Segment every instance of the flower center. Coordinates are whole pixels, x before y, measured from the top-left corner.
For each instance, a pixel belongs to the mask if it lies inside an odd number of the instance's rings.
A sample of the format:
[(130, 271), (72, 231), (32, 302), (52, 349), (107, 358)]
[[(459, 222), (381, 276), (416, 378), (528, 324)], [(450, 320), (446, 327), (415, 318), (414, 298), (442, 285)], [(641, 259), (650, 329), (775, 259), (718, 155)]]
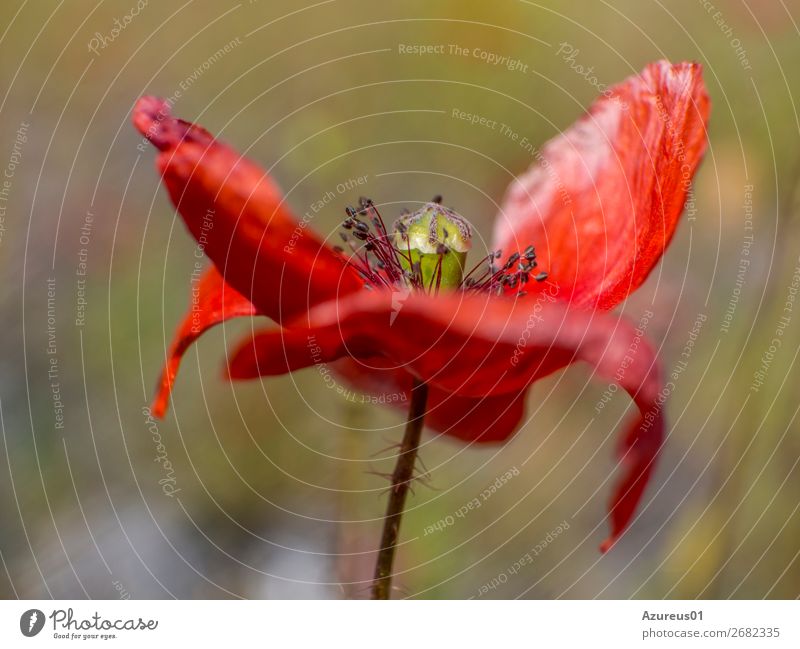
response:
[[(437, 196), (414, 213), (406, 212), (393, 225), (391, 234), (387, 229), (379, 212), (370, 199), (360, 198), (358, 209), (351, 207), (346, 208), (347, 217), (342, 225), (341, 239), (351, 248), (352, 256), (346, 261), (365, 279), (365, 289), (388, 288), (394, 290), (411, 290), (435, 294), (442, 290), (461, 290), (467, 292), (485, 292), (499, 295), (516, 291), (517, 295), (524, 295), (522, 288), (531, 278), (539, 282), (547, 278), (547, 273), (530, 274), (537, 265), (534, 247), (529, 245), (522, 254), (514, 253), (499, 267), (495, 262), (502, 257), (501, 251), (492, 252), (484, 258), (464, 276), (466, 256), (471, 247), (471, 229), (468, 222), (453, 210), (441, 205), (441, 197)], [(336, 250), (343, 253), (343, 248), (337, 246)]]
[(429, 292), (437, 292), (441, 289), (456, 289), (461, 285), (467, 252), (471, 247), (471, 228), (465, 219), (452, 210), (432, 200), (413, 213), (403, 215), (393, 225), (393, 245), (400, 254), (405, 269), (411, 271), (415, 278), (414, 285), (420, 285)]

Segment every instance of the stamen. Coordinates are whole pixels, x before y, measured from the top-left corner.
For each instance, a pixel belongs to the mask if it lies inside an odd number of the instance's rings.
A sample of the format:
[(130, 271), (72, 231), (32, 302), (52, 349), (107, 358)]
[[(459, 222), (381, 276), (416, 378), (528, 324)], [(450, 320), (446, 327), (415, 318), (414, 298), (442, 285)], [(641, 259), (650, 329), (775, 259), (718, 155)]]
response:
[[(518, 298), (528, 294), (522, 288), (531, 280), (531, 271), (537, 267), (535, 248), (530, 244), (521, 254), (516, 252), (510, 255), (501, 267), (495, 266), (494, 261), (502, 257), (502, 252), (498, 250), (490, 253), (466, 274), (460, 287), (466, 292), (485, 292), (498, 295), (519, 289), (516, 294)], [(544, 281), (549, 275), (545, 272), (540, 272), (532, 277), (537, 282)], [(472, 277), (480, 269), (484, 270), (476, 277)]]
[[(370, 198), (360, 197), (357, 209), (351, 206), (345, 208), (346, 218), (341, 225), (348, 233), (340, 232), (341, 237), (349, 246), (354, 253), (349, 262), (371, 286), (395, 288), (406, 284), (407, 278), (401, 259), (410, 260), (410, 256), (396, 250), (382, 218), (378, 210)], [(416, 288), (418, 283), (413, 276), (409, 282)]]

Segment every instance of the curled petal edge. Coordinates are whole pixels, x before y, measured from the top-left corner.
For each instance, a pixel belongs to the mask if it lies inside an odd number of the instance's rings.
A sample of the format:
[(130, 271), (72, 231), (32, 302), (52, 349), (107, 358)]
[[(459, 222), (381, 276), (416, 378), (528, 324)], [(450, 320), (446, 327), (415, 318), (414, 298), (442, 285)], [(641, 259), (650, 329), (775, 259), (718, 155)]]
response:
[(226, 283), (215, 267), (210, 267), (201, 278), (193, 294), (191, 305), (177, 329), (167, 353), (166, 360), (159, 379), (157, 390), (151, 408), (152, 415), (163, 419), (167, 410), (171, 393), (183, 356), (188, 348), (207, 330), (231, 318), (257, 315), (257, 311), (250, 301)]

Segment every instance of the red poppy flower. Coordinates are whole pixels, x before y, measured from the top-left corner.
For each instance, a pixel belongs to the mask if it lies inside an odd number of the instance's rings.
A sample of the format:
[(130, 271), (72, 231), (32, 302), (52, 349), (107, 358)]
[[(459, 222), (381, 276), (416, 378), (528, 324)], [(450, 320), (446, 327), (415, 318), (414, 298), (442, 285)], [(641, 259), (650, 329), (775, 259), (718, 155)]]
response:
[(199, 127), (173, 117), (165, 101), (145, 96), (135, 105), (133, 124), (161, 151), (156, 163), (173, 201), (189, 229), (213, 263), (199, 287), (199, 293), (170, 348), (153, 411), (163, 417), (182, 353), (202, 332), (226, 319), (243, 315), (265, 315), (276, 323), (240, 344), (228, 361), (227, 376), (237, 379), (280, 374), (327, 362), (346, 380), (377, 395), (409, 395), (416, 380), (428, 384), (427, 426), (471, 443), (506, 441), (522, 422), (526, 392), (537, 379), (582, 360), (600, 377), (626, 389), (640, 411), (621, 440), (621, 476), (609, 503), (611, 534), (600, 548), (605, 552), (628, 526), (654, 467), (664, 431), (659, 363), (655, 353), (630, 322), (607, 313), (645, 280), (671, 240), (706, 145), (706, 125), (710, 107), (699, 64), (659, 61), (605, 93), (575, 125), (545, 145), (533, 166), (510, 186), (495, 224), (495, 247), (482, 271), (444, 291), (442, 259), (456, 249), (437, 240), (437, 223), (469, 237), (469, 226), (447, 209), (432, 203), (422, 207), (431, 220), (435, 283), (419, 282), (419, 264), (389, 240), (409, 236), (402, 224), (390, 235), (373, 203), (367, 201), (347, 213), (353, 256), (328, 246), (304, 222), (296, 219), (268, 174)]

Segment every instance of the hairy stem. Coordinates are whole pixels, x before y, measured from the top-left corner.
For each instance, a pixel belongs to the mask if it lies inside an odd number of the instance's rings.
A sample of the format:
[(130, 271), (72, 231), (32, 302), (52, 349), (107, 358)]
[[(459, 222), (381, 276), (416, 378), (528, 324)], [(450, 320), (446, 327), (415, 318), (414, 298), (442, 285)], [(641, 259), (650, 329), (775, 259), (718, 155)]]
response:
[(393, 564), (401, 520), (407, 495), (413, 476), (417, 453), (422, 431), (428, 391), (427, 386), (416, 380), (413, 387), (408, 418), (396, 465), (392, 477), (392, 485), (384, 521), (382, 536), (373, 581), (371, 595), (371, 599), (389, 599), (391, 586)]

